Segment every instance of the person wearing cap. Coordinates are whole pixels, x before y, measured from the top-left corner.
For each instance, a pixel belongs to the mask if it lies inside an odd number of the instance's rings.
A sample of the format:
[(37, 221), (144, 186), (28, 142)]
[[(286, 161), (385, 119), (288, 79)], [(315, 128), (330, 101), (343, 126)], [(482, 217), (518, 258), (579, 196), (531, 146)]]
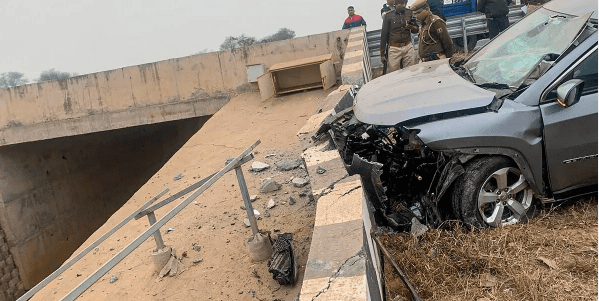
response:
[(496, 36), (501, 32), (509, 27), (509, 20), (507, 16), (509, 12), (509, 5), (513, 1), (509, 0), (479, 0), (477, 4), (477, 10), (485, 13), (487, 20), (487, 26), (489, 30), (489, 39), (492, 39)]
[(347, 9), (348, 11), (348, 15), (350, 15), (346, 19), (343, 25), (342, 29), (346, 29), (361, 26), (366, 26), (366, 22), (365, 21), (360, 15), (356, 14), (355, 15), (354, 7), (350, 5)]
[(423, 62), (445, 58), (449, 58), (453, 56), (453, 43), (446, 26), (445, 22), (439, 17), (431, 13), (426, 0), (416, 0), (410, 8), (415, 16), (422, 24), (419, 34), (418, 51), (419, 57)]
[(386, 4), (384, 4), (381, 10), (381, 16), (383, 20), (385, 16), (385, 15), (395, 10), (395, 0), (386, 0)]
[[(415, 61), (415, 55), (413, 45), (411, 39), (411, 33), (418, 33), (418, 26), (410, 10), (406, 9), (407, 0), (395, 0), (395, 10), (385, 15), (382, 26), (380, 45), (381, 60), (384, 64), (388, 56), (388, 68), (387, 72), (391, 72), (413, 65)], [(387, 54), (387, 44), (389, 45)]]

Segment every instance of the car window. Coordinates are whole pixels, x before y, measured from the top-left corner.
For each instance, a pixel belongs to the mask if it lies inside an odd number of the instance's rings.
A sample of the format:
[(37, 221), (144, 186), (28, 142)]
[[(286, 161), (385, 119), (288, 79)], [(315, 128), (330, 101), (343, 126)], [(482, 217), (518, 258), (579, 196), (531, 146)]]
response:
[(584, 81), (583, 95), (597, 93), (598, 83), (598, 54), (597, 49), (585, 59), (566, 75), (546, 96), (545, 101), (554, 101), (557, 97), (557, 88), (562, 84), (572, 79), (580, 79)]
[(504, 84), (517, 89), (526, 78), (529, 73), (535, 68), (546, 54), (554, 54), (561, 55), (571, 44), (588, 20), (588, 15), (577, 17), (561, 14), (541, 8), (514, 25), (504, 33), (493, 40), (469, 59), (464, 65), (471, 73), (477, 84), (490, 83)]

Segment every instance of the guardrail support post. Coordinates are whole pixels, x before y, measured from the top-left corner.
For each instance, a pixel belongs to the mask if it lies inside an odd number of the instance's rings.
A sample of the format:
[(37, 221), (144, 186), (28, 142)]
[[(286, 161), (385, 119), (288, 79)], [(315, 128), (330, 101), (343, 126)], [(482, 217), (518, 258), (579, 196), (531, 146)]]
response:
[(466, 54), (469, 52), (467, 40), (466, 26), (466, 22), (465, 18), (461, 18), (462, 31), (463, 37), (463, 43), (464, 53)]
[(254, 215), (253, 210), (245, 180), (243, 174), (240, 164), (235, 169), (239, 185), (246, 210), (252, 231), (252, 234), (255, 235), (259, 233), (259, 229), (258, 228), (256, 219)]
[[(160, 232), (160, 228), (158, 228), (153, 234), (157, 246), (157, 250), (162, 250), (165, 246), (162, 238)], [(154, 213), (155, 212), (151, 212), (147, 215), (150, 225), (151, 226), (157, 222), (156, 217)]]

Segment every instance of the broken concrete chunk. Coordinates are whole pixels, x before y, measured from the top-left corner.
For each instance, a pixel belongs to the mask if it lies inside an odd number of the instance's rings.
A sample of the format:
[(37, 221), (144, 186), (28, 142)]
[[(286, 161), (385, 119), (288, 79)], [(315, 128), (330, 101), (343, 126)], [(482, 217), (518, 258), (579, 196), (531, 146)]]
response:
[(267, 208), (267, 209), (271, 209), (276, 206), (276, 204), (274, 200), (275, 199), (271, 199), (268, 201)]
[(113, 283), (117, 281), (118, 280), (118, 276), (117, 276), (113, 274), (110, 279), (110, 283)]
[(292, 170), (297, 168), (302, 164), (302, 160), (300, 159), (294, 159), (286, 158), (281, 160), (280, 160), (275, 163), (277, 166), (278, 170), (283, 171), (287, 171)]
[(262, 182), (260, 190), (263, 193), (267, 193), (279, 190), (281, 188), (281, 184), (278, 183), (271, 178), (266, 178), (268, 179), (263, 179)]
[(307, 178), (294, 178), (292, 181), (292, 182), (294, 186), (299, 188), (303, 187), (309, 183), (309, 178), (305, 177)]
[(428, 227), (427, 226), (420, 223), (416, 217), (413, 217), (411, 223), (412, 221), (411, 230), (411, 235), (416, 238), (419, 237), (424, 234), (428, 231)]
[(192, 262), (195, 264), (202, 262), (204, 260), (201, 258), (197, 258), (199, 259), (194, 259)]
[(179, 173), (180, 174), (177, 174), (174, 178), (175, 181), (180, 180), (182, 177), (183, 179), (183, 174)]
[(256, 201), (259, 197), (258, 195), (251, 195), (250, 197), (250, 201), (252, 202)]
[(251, 226), (250, 222), (248, 218), (245, 218), (244, 220), (244, 224), (246, 227), (246, 228)]
[(251, 166), (249, 170), (249, 171), (256, 172), (260, 172), (269, 168), (271, 166), (267, 164), (262, 162), (256, 161), (254, 161)]

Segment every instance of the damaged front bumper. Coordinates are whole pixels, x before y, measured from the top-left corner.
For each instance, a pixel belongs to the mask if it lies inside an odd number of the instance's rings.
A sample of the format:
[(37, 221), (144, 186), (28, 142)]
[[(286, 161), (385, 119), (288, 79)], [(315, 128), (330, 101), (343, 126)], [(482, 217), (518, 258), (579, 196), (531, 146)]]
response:
[(450, 213), (440, 210), (440, 202), (456, 178), (463, 174), (464, 170), (459, 159), (461, 154), (451, 151), (438, 151), (430, 149), (417, 136), (418, 130), (392, 126), (387, 127), (364, 124), (357, 120), (350, 108), (326, 120), (319, 133), (327, 132), (343, 158), (350, 175), (357, 174), (361, 176), (363, 188), (368, 199), (376, 210), (377, 221), (398, 231), (410, 231), (412, 218), (416, 217), (423, 223), (435, 227), (450, 217)]

